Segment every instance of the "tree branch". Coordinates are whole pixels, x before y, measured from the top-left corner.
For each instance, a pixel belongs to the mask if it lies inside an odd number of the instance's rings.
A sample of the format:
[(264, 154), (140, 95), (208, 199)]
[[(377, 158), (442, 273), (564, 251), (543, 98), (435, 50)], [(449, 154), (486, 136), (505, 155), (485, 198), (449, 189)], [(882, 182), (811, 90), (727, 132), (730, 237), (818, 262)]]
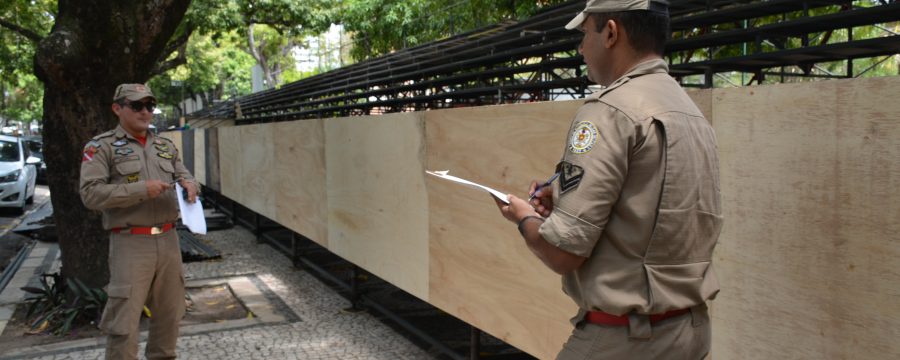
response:
[(174, 58), (157, 64), (155, 68), (151, 72), (151, 77), (153, 76), (162, 74), (169, 70), (173, 69), (179, 66), (187, 63), (186, 58), (186, 52), (184, 48), (178, 49), (178, 55)]
[[(163, 54), (152, 71), (150, 76), (159, 75), (169, 70), (185, 64), (187, 63), (186, 58), (186, 49), (187, 43), (195, 27), (189, 27), (176, 38), (168, 43), (162, 54)], [(170, 60), (166, 60), (176, 51), (178, 53), (176, 57)]]
[(187, 43), (195, 28), (194, 26), (188, 26), (178, 37), (169, 42), (164, 50), (163, 50), (161, 59), (167, 59), (170, 55), (176, 51), (184, 52), (184, 45)]
[(28, 39), (35, 43), (39, 42), (44, 38), (37, 33), (33, 31), (20, 26), (0, 18), (0, 26), (4, 27), (11, 30)]

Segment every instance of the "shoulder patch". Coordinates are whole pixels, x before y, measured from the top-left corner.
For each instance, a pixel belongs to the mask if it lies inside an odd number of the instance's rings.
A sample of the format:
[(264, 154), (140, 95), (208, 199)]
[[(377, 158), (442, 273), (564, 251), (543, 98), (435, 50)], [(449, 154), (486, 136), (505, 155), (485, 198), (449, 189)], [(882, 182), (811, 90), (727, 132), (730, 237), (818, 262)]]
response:
[(86, 144), (83, 150), (82, 162), (88, 162), (93, 160), (94, 156), (100, 148), (100, 144), (97, 140), (92, 140)]
[(591, 122), (583, 121), (576, 124), (572, 131), (569, 142), (569, 151), (575, 154), (584, 154), (590, 151), (596, 143), (599, 137), (599, 133), (596, 127)]

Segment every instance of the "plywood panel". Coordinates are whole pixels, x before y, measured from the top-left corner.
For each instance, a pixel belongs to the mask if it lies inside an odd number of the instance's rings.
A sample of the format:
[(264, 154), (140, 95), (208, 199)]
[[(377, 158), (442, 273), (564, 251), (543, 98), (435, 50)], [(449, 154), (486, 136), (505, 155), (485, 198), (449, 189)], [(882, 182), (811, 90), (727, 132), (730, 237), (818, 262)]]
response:
[(181, 158), (185, 167), (191, 174), (195, 174), (195, 165), (194, 167), (195, 160), (194, 149), (195, 151), (194, 140), (194, 130), (190, 130), (188, 131), (183, 131), (181, 136), (182, 140), (182, 145), (180, 153)]
[(428, 213), (424, 179), (424, 132), (422, 115), (406, 113), (360, 118), (327, 119), (324, 124), (326, 139), (326, 168), (328, 211), (328, 246), (330, 250), (414, 295), (427, 300), (428, 294)]
[(275, 124), (258, 124), (235, 127), (239, 130), (241, 149), (240, 148), (241, 172), (240, 184), (241, 188), (241, 203), (248, 208), (273, 220), (276, 216), (276, 203), (278, 195), (275, 191), (275, 181), (276, 177), (275, 170), (274, 147), (272, 130)]
[(895, 100), (900, 91), (900, 77), (714, 90), (713, 116), (720, 147), (723, 202), (726, 221), (715, 258), (723, 289), (714, 306), (713, 353), (716, 359), (887, 359), (900, 358), (900, 269), (900, 191), (900, 104)]
[(182, 139), (182, 131), (167, 131), (169, 132), (164, 132), (160, 134), (163, 137), (170, 139), (175, 145), (179, 153), (182, 153), (183, 146)]
[(240, 203), (246, 205), (242, 196), (243, 157), (241, 153), (242, 149), (240, 137), (239, 127), (223, 127), (218, 129), (219, 171), (221, 186), (221, 193), (227, 197)]
[(327, 247), (327, 208), (325, 157), (325, 134), (322, 120), (304, 120), (299, 121), (275, 123), (273, 129), (275, 165), (275, 190), (277, 194), (277, 209), (276, 222), (322, 245)]
[(206, 154), (206, 161), (207, 167), (206, 167), (208, 186), (214, 190), (221, 192), (221, 183), (218, 138), (218, 128), (211, 128), (206, 130), (206, 141), (207, 145)]
[(194, 137), (194, 176), (201, 184), (205, 185), (207, 184), (206, 173), (206, 145), (205, 138), (206, 140), (205, 130), (201, 129), (193, 131)]
[(712, 121), (712, 89), (686, 89), (687, 93), (708, 121)]
[[(571, 331), (568, 319), (576, 314), (577, 307), (561, 290), (561, 278), (549, 270), (530, 252), (512, 224), (503, 219), (490, 197), (485, 193), (430, 177), (427, 182), (429, 198), (430, 270), (430, 302), (469, 323), (540, 358), (554, 358)], [(469, 179), (503, 191), (526, 196), (531, 179), (547, 179), (552, 174), (565, 146), (568, 128), (582, 101), (571, 101), (523, 105), (486, 107), (426, 112), (428, 168), (434, 170), (451, 170), (450, 174)]]

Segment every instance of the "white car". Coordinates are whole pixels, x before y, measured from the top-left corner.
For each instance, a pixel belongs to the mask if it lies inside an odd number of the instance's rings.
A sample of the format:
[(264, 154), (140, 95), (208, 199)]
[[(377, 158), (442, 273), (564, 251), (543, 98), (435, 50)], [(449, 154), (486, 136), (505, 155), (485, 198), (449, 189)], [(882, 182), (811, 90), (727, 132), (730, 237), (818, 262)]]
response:
[(0, 207), (13, 207), (24, 213), (24, 207), (32, 202), (35, 190), (36, 176), (37, 169), (36, 164), (40, 163), (40, 159), (30, 155), (30, 151), (19, 138), (0, 134)]

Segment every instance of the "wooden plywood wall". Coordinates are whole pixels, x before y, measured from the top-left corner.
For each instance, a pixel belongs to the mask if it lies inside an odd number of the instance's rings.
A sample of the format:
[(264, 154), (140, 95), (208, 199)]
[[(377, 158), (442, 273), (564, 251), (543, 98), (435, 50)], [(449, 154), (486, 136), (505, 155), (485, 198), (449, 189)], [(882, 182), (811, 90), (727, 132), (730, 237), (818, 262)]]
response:
[[(208, 130), (206, 141), (209, 183), (221, 183), (221, 193), (328, 247), (333, 252), (438, 307), (540, 358), (553, 358), (572, 329), (567, 320), (575, 311), (575, 305), (561, 291), (560, 278), (548, 270), (529, 252), (512, 225), (501, 218), (487, 194), (425, 176), (424, 170), (450, 170), (452, 174), (523, 196), (530, 180), (549, 177), (564, 148), (567, 127), (581, 102), (576, 101), (447, 110), (368, 117), (315, 120)], [(893, 98), (900, 92), (900, 77), (891, 77), (730, 89), (692, 90), (688, 93), (713, 124), (719, 140), (723, 199), (726, 221), (714, 259), (723, 290), (713, 304), (713, 357), (719, 359), (819, 358), (900, 358), (900, 247), (900, 103)]]
[(713, 115), (720, 151), (725, 228), (719, 242), (715, 262), (723, 288), (714, 308), (714, 358), (719, 359), (762, 359), (785, 358), (827, 359), (884, 359), (900, 357), (900, 221), (900, 105), (895, 98), (900, 92), (900, 78), (892, 77), (718, 90), (714, 92)]
[(193, 154), (194, 158), (194, 176), (200, 184), (207, 185), (206, 174), (206, 141), (205, 143), (206, 135), (205, 130), (202, 129), (193, 131), (194, 137), (194, 150)]
[(207, 179), (208, 183), (206, 185), (216, 191), (221, 192), (221, 187), (220, 164), (219, 159), (220, 155), (218, 143), (218, 128), (204, 129), (206, 130), (206, 149)]
[[(568, 319), (576, 314), (577, 308), (561, 291), (560, 277), (545, 267), (529, 250), (513, 225), (504, 219), (488, 194), (439, 179), (429, 177), (430, 302), (482, 330), (542, 358), (551, 358), (560, 349), (571, 329)], [(497, 106), (426, 112), (426, 121), (429, 170), (450, 170), (450, 174), (478, 182), (502, 191), (525, 197), (531, 180), (548, 178), (552, 174), (565, 146), (566, 133), (581, 101), (571, 101), (521, 105)]]
[(242, 204), (246, 205), (242, 196), (242, 185), (244, 182), (243, 173), (243, 166), (242, 145), (240, 142), (240, 127), (221, 127), (216, 129), (218, 131), (219, 169), (220, 184), (221, 188), (220, 192), (227, 197)]
[(713, 100), (712, 95), (712, 91), (708, 89), (686, 89), (686, 91), (689, 96), (707, 120), (711, 122), (713, 113), (712, 110), (712, 104)]
[(425, 150), (423, 117), (422, 113), (403, 113), (379, 116), (330, 119), (324, 121), (326, 160), (328, 249), (421, 299), (428, 299), (428, 204), (424, 177)]
[(182, 131), (170, 131), (168, 132), (164, 132), (160, 134), (163, 137), (170, 139), (174, 143), (177, 150), (178, 150), (179, 154), (183, 153), (182, 148), (183, 150)]
[(241, 188), (241, 204), (262, 215), (271, 219), (276, 219), (276, 205), (279, 195), (276, 191), (276, 180), (279, 176), (275, 167), (275, 152), (273, 130), (273, 124), (259, 124), (236, 127), (238, 135), (240, 150), (237, 158), (240, 163), (241, 172), (237, 182)]
[(328, 247), (327, 230), (328, 211), (325, 162), (325, 134), (322, 120), (303, 120), (305, 121), (284, 122), (273, 124), (275, 188), (277, 196), (277, 212), (275, 220), (282, 225), (314, 241), (323, 246)]

